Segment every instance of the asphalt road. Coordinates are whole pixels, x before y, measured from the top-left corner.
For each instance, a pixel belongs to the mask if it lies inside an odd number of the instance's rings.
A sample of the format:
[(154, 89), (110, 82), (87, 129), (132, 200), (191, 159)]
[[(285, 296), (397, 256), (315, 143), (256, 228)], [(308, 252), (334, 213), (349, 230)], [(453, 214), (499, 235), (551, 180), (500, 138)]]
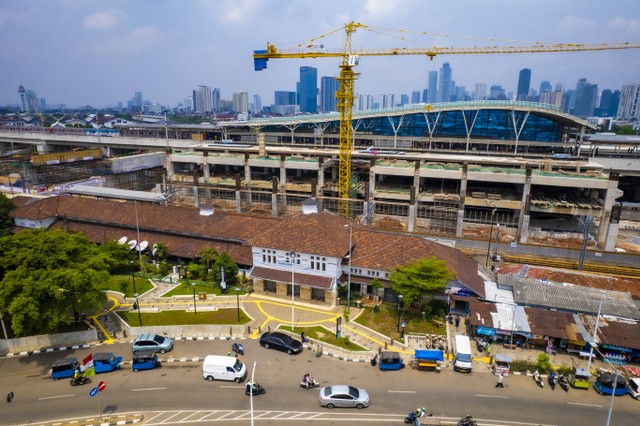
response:
[[(267, 389), (266, 395), (254, 396), (254, 414), (261, 425), (277, 425), (289, 420), (299, 424), (321, 424), (356, 423), (399, 424), (411, 409), (423, 407), (451, 424), (465, 414), (472, 414), (483, 425), (605, 425), (611, 398), (598, 395), (594, 390), (585, 391), (571, 389), (566, 393), (558, 387), (553, 391), (547, 386), (543, 389), (538, 388), (531, 377), (513, 375), (505, 378), (506, 389), (495, 389), (496, 377), (482, 371), (466, 375), (446, 369), (441, 373), (418, 371), (409, 368), (395, 372), (382, 372), (367, 363), (349, 363), (323, 356), (317, 358), (310, 350), (295, 356), (259, 347), (256, 340), (244, 340), (246, 355), (241, 357), (251, 374), (253, 361), (257, 361), (255, 379)], [(91, 352), (112, 352), (131, 360), (130, 344), (118, 344), (74, 351), (45, 353), (22, 357), (0, 359), (0, 393), (3, 399), (0, 409), (0, 425), (19, 425), (82, 417), (97, 417), (100, 411), (105, 415), (125, 413), (144, 413), (146, 424), (217, 423), (234, 424), (247, 424), (250, 418), (249, 397), (244, 395), (244, 385), (231, 382), (207, 382), (201, 376), (201, 362), (192, 360), (210, 354), (226, 354), (230, 349), (230, 341), (177, 341), (173, 352), (161, 355), (161, 359), (175, 358), (177, 362), (164, 362), (160, 369), (134, 373), (127, 364), (119, 371), (94, 376), (92, 385), (72, 387), (67, 379), (54, 381), (47, 374), (53, 361), (69, 356), (80, 358)], [(365, 410), (327, 409), (318, 406), (318, 390), (299, 389), (299, 380), (307, 371), (325, 385), (343, 383), (366, 388), (371, 395), (371, 406)], [(615, 399), (611, 425), (640, 425), (640, 403), (625, 395)], [(96, 397), (89, 397), (89, 391), (101, 380), (106, 382), (107, 388)], [(4, 402), (4, 397), (10, 390), (15, 396), (11, 403)]]

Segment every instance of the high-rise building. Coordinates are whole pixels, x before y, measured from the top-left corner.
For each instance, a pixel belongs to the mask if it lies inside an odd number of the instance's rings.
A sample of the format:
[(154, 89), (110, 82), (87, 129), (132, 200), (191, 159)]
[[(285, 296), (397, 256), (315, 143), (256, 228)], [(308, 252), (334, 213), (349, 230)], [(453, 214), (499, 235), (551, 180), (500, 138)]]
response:
[(526, 100), (529, 94), (531, 75), (531, 70), (527, 68), (520, 70), (519, 74), (517, 90), (516, 95), (516, 100)]
[(433, 103), (437, 102), (438, 78), (438, 71), (430, 71), (428, 75), (428, 89), (426, 102)]
[(256, 94), (257, 95), (253, 95), (253, 104), (252, 113), (256, 114), (261, 112), (262, 110), (262, 103), (261, 98), (260, 96)]
[(31, 90), (27, 90), (20, 84), (18, 91), (20, 97), (21, 107), (22, 112), (34, 113), (40, 111), (40, 104), (35, 92), (36, 91)]
[(296, 92), (286, 91), (274, 91), (274, 105), (278, 106), (291, 105), (297, 105), (296, 100)]
[(564, 102), (565, 94), (561, 91), (544, 91), (540, 93), (539, 100), (540, 103), (543, 103), (558, 106), (556, 107), (562, 108)]
[(412, 104), (416, 104), (420, 103), (420, 91), (413, 91), (411, 97), (411, 102)]
[(134, 92), (134, 97), (132, 98), (131, 105), (131, 110), (134, 112), (142, 112), (143, 101), (143, 97), (142, 92), (137, 91), (139, 92)]
[(297, 93), (298, 103), (301, 112), (310, 113), (317, 113), (318, 82), (317, 75), (317, 69), (313, 67), (305, 66), (300, 67), (300, 80), (297, 84)]
[(506, 94), (505, 93), (505, 89), (501, 87), (503, 86), (497, 85), (492, 85), (490, 88), (489, 99), (496, 100), (506, 100), (507, 98)]
[(476, 83), (475, 85), (475, 89), (473, 97), (474, 100), (482, 100), (486, 98), (487, 96), (487, 85), (483, 83)]
[(616, 117), (619, 106), (621, 95), (621, 91), (619, 90), (615, 90), (612, 95), (612, 97), (610, 107), (607, 113), (608, 118), (609, 117)]
[(540, 83), (540, 86), (539, 91), (541, 95), (544, 92), (548, 92), (552, 91), (552, 86), (550, 82), (545, 80)]
[(221, 110), (220, 100), (221, 98), (221, 92), (219, 88), (214, 88), (211, 92), (211, 105), (212, 111), (216, 112), (220, 112)]
[(321, 112), (325, 112), (337, 111), (336, 104), (336, 94), (338, 90), (338, 82), (335, 77), (327, 76), (321, 77), (320, 100), (320, 107)]
[(452, 76), (452, 70), (449, 63), (445, 62), (440, 70), (440, 74), (438, 91), (437, 96), (437, 102), (451, 102)]
[(636, 121), (640, 120), (640, 84), (629, 84), (627, 85), (623, 85), (621, 92), (617, 114), (617, 118), (621, 120)]
[(247, 92), (234, 92), (232, 100), (232, 111), (236, 113), (248, 113), (249, 109), (248, 94)]
[(585, 118), (593, 116), (598, 93), (597, 84), (588, 83), (585, 78), (581, 78), (576, 85), (575, 94), (575, 98), (572, 113), (578, 117)]
[(384, 109), (391, 108), (395, 106), (395, 98), (394, 94), (388, 93), (381, 93), (380, 95), (379, 108)]
[(196, 89), (193, 92), (193, 111), (196, 113), (205, 113), (212, 112), (212, 97), (211, 88), (207, 86), (203, 85), (198, 85)]
[(409, 96), (406, 94), (401, 94), (400, 102), (400, 106), (403, 106), (409, 104)]
[(355, 105), (355, 109), (358, 111), (369, 110), (373, 109), (373, 96), (369, 94), (360, 94), (356, 96)]

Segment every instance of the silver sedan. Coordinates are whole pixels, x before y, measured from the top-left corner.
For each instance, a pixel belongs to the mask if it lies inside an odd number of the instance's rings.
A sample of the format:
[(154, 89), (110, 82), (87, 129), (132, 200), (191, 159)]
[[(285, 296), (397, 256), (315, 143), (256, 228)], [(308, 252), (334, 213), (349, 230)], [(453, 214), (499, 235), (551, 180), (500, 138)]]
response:
[(361, 409), (369, 406), (369, 394), (365, 389), (361, 389), (346, 385), (335, 385), (321, 388), (319, 398), (320, 405), (329, 408), (341, 407), (342, 408), (356, 408)]

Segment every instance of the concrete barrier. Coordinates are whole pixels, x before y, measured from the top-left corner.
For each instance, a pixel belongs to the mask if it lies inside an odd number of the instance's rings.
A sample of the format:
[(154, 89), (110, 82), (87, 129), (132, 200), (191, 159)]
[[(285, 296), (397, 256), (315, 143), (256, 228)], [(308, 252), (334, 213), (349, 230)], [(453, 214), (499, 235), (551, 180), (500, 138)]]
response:
[(56, 348), (80, 345), (89, 344), (98, 340), (97, 329), (89, 329), (91, 330), (45, 335), (40, 335), (18, 338), (4, 340), (0, 340), (0, 354), (5, 355), (9, 353), (27, 352), (38, 349), (47, 348)]

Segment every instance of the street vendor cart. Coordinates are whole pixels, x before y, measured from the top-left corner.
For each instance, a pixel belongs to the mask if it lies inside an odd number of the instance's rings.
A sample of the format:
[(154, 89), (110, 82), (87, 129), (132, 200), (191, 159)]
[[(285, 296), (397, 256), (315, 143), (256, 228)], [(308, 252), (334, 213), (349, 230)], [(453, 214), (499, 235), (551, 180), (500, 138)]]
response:
[(512, 361), (512, 357), (508, 355), (497, 354), (494, 358), (494, 362), (493, 369), (496, 375), (500, 374), (505, 377), (509, 375), (510, 369), (510, 365)]
[(591, 375), (585, 368), (576, 368), (574, 367), (569, 375), (569, 382), (574, 388), (578, 388), (587, 389), (590, 387)]
[(415, 351), (413, 360), (411, 362), (412, 367), (419, 370), (429, 370), (440, 371), (441, 365), (444, 361), (444, 355), (442, 350), (424, 349), (416, 349)]

